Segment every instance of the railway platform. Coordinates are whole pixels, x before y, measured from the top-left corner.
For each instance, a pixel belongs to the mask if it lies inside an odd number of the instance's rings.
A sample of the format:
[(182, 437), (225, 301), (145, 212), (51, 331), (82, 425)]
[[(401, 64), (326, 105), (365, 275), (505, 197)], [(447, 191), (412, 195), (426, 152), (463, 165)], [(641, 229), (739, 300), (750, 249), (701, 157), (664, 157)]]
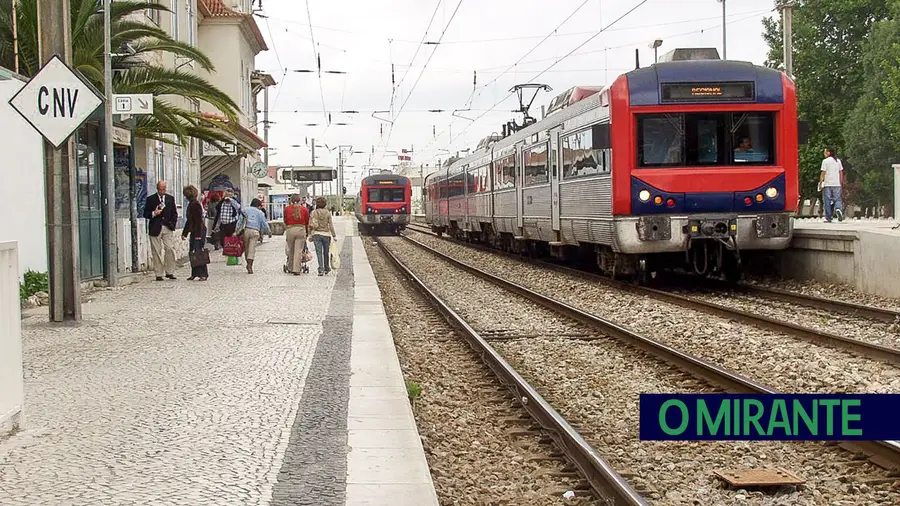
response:
[(437, 499), (377, 285), (352, 217), (337, 217), (336, 224), (342, 265), (328, 276), (307, 275), (293, 276), (282, 273), (284, 242), (278, 235), (259, 247), (252, 276), (241, 266), (227, 266), (219, 251), (211, 253), (210, 278), (207, 282), (187, 281), (190, 267), (178, 269), (177, 279), (157, 283), (152, 276), (121, 288), (96, 291), (85, 298), (82, 323), (64, 326), (46, 324), (45, 307), (23, 311), (23, 340), (26, 389), (25, 424), (18, 433), (0, 435), (0, 505), (103, 505), (107, 504), (202, 505), (438, 505)]
[(897, 220), (877, 219), (848, 219), (842, 222), (825, 223), (820, 219), (811, 219), (794, 220), (794, 237), (790, 249), (778, 255), (778, 265), (781, 275), (791, 278), (849, 285), (864, 293), (887, 297), (900, 297), (900, 286), (895, 282), (900, 276), (900, 262), (895, 261), (900, 250), (900, 229), (893, 229), (897, 224)]

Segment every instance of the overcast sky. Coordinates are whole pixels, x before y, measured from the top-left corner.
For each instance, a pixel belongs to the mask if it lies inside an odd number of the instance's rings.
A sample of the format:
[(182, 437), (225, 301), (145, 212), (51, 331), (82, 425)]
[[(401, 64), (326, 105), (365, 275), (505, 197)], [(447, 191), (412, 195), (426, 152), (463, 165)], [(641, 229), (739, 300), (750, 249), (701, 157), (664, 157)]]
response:
[[(271, 49), (257, 56), (256, 67), (273, 75), (279, 86), (270, 90), (270, 140), (272, 165), (309, 165), (311, 152), (304, 146), (309, 138), (333, 148), (344, 143), (365, 154), (354, 154), (347, 163), (360, 170), (367, 163), (386, 168), (398, 162), (392, 151), (413, 149), (415, 163), (430, 164), (452, 152), (472, 147), (511, 118), (522, 119), (511, 112), (519, 103), (508, 91), (514, 84), (535, 82), (552, 86), (552, 92), (540, 92), (531, 111), (539, 119), (541, 106), (574, 85), (608, 85), (619, 75), (634, 68), (634, 51), (639, 48), (642, 67), (651, 63), (654, 51), (648, 47), (656, 39), (664, 39), (659, 55), (678, 47), (715, 47), (722, 53), (722, 3), (715, 0), (422, 0), (308, 0), (291, 0), (262, 0), (263, 11), (257, 19)], [(728, 59), (763, 63), (767, 48), (761, 36), (763, 16), (772, 15), (773, 2), (769, 0), (726, 0)], [(316, 150), (318, 165), (333, 166), (337, 151)], [(315, 51), (321, 54), (322, 70), (347, 74), (323, 74), (295, 72), (316, 69)], [(397, 87), (392, 99), (391, 66), (393, 62)], [(470, 109), (457, 114), (478, 120), (474, 122), (451, 115), (455, 109)], [(332, 126), (326, 127), (324, 110), (331, 113)], [(372, 117), (374, 110), (385, 120), (395, 119), (393, 124)], [(358, 110), (359, 114), (341, 114), (342, 110)], [(473, 72), (477, 73), (477, 86), (473, 89)], [(433, 113), (428, 109), (442, 109), (447, 112)]]

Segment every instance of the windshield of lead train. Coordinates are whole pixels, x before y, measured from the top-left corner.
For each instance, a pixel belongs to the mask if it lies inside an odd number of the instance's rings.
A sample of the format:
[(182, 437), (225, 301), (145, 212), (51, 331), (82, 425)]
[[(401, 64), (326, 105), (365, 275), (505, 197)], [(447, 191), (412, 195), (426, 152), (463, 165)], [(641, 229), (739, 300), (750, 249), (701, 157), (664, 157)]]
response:
[(368, 191), (368, 202), (403, 202), (405, 199), (404, 188), (370, 188)]
[(767, 112), (729, 113), (674, 113), (638, 115), (638, 163), (640, 167), (674, 167), (762, 165), (775, 165), (775, 128), (774, 113)]

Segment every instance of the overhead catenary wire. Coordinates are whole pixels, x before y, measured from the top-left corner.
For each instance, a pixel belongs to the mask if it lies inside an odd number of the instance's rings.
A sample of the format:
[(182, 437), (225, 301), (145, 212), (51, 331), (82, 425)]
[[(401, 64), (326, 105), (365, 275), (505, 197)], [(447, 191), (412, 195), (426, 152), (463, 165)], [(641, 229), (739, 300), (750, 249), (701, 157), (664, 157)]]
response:
[[(394, 123), (399, 118), (425, 72), (427, 67), (437, 50), (436, 48), (431, 53), (426, 61), (421, 73), (420, 73), (406, 97), (402, 103), (398, 112), (393, 118), (393, 120), (389, 128), (388, 136), (384, 143), (384, 149), (387, 149), (392, 135)], [(464, 0), (460, 0), (443, 29), (438, 39), (437, 43), (440, 44), (441, 41), (455, 18)], [(378, 162), (379, 164), (384, 156), (383, 152)]]
[(326, 125), (326, 131), (327, 129), (328, 117), (324, 95), (324, 89), (321, 76), (321, 61), (313, 30), (313, 26), (309, 4), (309, 0), (305, 0), (305, 6), (309, 23), (310, 37), (313, 51), (313, 55), (316, 60), (318, 72), (318, 81), (323, 114)]
[(278, 101), (282, 90), (284, 86), (284, 82), (288, 73), (288, 69), (282, 64), (275, 42), (273, 33), (272, 33), (268, 18), (267, 16), (265, 19), (267, 30), (269, 34), (272, 47), (277, 62), (283, 74), (274, 99), (273, 107), (277, 106)]
[[(614, 49), (630, 48), (648, 39), (641, 39), (643, 40), (623, 44), (615, 46), (611, 46), (600, 49), (577, 52), (569, 54), (565, 58), (576, 56), (598, 53)], [(721, 27), (721, 23), (706, 28), (694, 30), (673, 35), (666, 36), (667, 40), (705, 32), (714, 29)], [(543, 70), (540, 75), (552, 71), (551, 68), (563, 60), (556, 57), (536, 60), (531, 60), (522, 64), (539, 63), (550, 61), (555, 62)], [(767, 12), (773, 12), (774, 8), (752, 13), (744, 17), (727, 22), (729, 24), (738, 23), (758, 16)], [(424, 151), (430, 148), (450, 128), (449, 126), (434, 137), (423, 149)], [(500, 101), (490, 108), (481, 110), (492, 112), (501, 103), (508, 99), (512, 95), (511, 93), (504, 96)], [(450, 145), (459, 138), (460, 134), (464, 133), (475, 122), (473, 121), (461, 132), (456, 136), (452, 137), (448, 144)], [(476, 121), (485, 115), (483, 114), (476, 119)], [(566, 72), (564, 69), (558, 72)], [(632, 70), (630, 68), (621, 70)], [(531, 78), (535, 80), (538, 76)], [(583, 47), (583, 44), (578, 47)]]

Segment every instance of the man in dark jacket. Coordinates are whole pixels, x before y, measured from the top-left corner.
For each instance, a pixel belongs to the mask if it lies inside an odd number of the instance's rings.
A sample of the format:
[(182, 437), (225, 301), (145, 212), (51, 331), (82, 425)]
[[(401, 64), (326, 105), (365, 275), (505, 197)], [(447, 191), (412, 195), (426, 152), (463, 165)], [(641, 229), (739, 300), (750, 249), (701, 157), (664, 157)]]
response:
[(163, 275), (169, 279), (177, 279), (174, 275), (176, 258), (175, 253), (175, 238), (174, 231), (177, 225), (178, 216), (174, 197), (167, 194), (167, 185), (165, 181), (158, 181), (157, 186), (157, 192), (147, 198), (143, 217), (148, 220), (148, 231), (150, 239), (154, 269), (157, 281), (164, 281)]

